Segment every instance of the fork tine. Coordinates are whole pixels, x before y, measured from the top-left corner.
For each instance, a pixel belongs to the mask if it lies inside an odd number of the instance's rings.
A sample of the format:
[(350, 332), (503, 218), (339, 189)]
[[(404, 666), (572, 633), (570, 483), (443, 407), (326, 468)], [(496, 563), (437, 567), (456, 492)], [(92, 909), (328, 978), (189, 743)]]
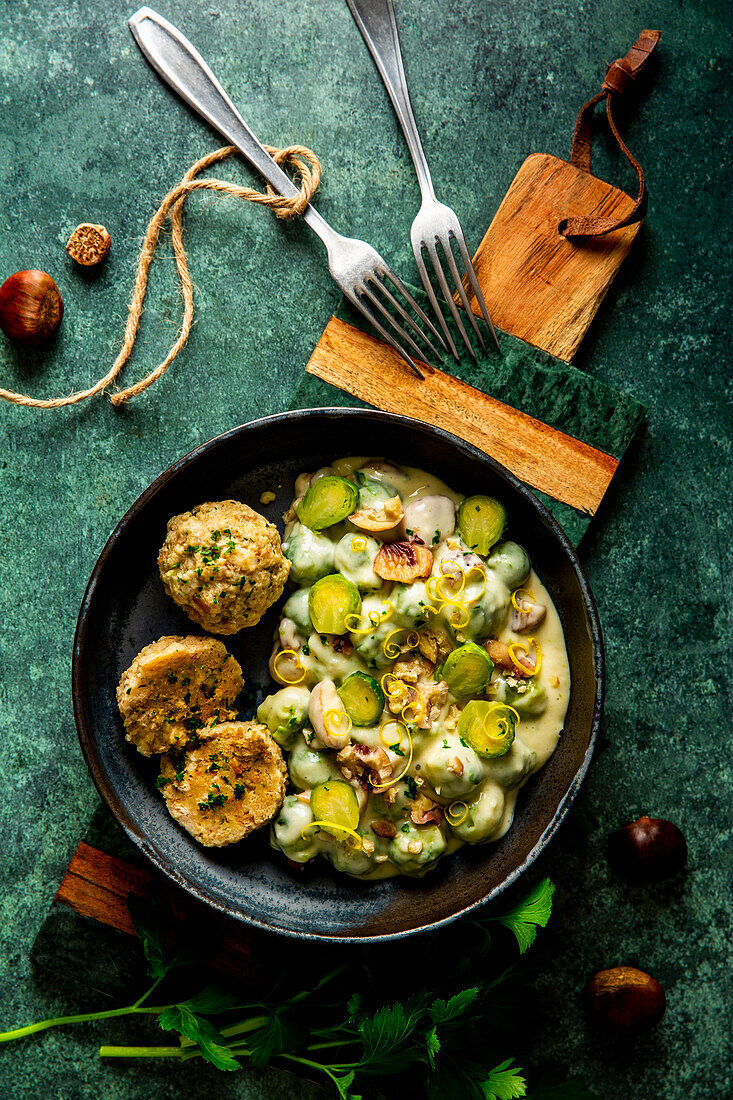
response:
[(476, 360), (476, 355), (465, 330), (456, 305), (449, 289), (444, 271), (434, 241), (426, 245), (444, 297), (467, 348), (472, 358)]
[(481, 310), (484, 319), (488, 325), (497, 350), (501, 355), (501, 349), (495, 329), (487, 308), (464, 237), (462, 232), (455, 236), (472, 290)]
[(357, 289), (357, 293), (366, 297), (371, 303), (382, 315), (387, 322), (394, 329), (398, 336), (405, 340), (412, 351), (419, 356), (423, 354), (420, 350), (419, 346), (408, 332), (403, 329), (387, 309), (367, 283), (365, 278), (362, 287)]
[[(442, 357), (439, 352), (401, 304), (384, 283), (380, 282), (375, 274), (370, 277), (374, 284), (393, 306), (404, 320), (408, 323), (413, 330), (427, 345), (439, 361), (442, 362)], [(431, 371), (434, 369), (431, 364), (427, 364)], [(369, 281), (365, 278), (365, 283)]]
[(424, 374), (412, 358), (400, 345), (374, 315), (353, 290), (343, 287), (343, 292), (352, 304), (367, 320), (374, 329), (378, 332), (382, 339), (392, 347), (410, 367), (419, 378), (424, 380)]
[(486, 353), (486, 346), (474, 314), (470, 306), (468, 298), (460, 276), (451, 244), (451, 235), (455, 238), (455, 234), (450, 233), (447, 240), (441, 240), (442, 247), (448, 261), (452, 276), (464, 310), (470, 322), (474, 332), (484, 353)]
[(460, 361), (456, 346), (427, 273), (426, 267), (420, 251), (413, 246), (413, 253), (424, 289), (429, 299), (432, 308), (441, 326), (445, 339), (442, 344), (447, 343), (456, 362)]
[[(400, 293), (404, 296), (409, 305), (428, 328), (439, 342), (444, 351), (448, 350), (446, 344), (437, 328), (398, 276), (385, 264), (383, 264), (381, 274), (389, 279)], [(439, 354), (436, 351), (436, 354), (440, 360)], [(381, 288), (386, 291), (385, 287)], [(421, 333), (425, 340), (425, 336)]]

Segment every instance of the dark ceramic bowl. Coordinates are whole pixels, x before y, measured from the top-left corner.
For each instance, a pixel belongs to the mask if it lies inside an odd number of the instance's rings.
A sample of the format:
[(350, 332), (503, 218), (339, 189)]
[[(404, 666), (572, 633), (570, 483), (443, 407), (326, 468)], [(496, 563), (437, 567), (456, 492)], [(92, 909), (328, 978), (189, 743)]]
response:
[[(447, 433), (408, 418), (371, 411), (338, 408), (294, 412), (258, 420), (228, 432), (204, 444), (170, 467), (146, 490), (117, 526), (97, 562), (82, 603), (73, 652), (73, 698), (80, 743), (94, 782), (129, 837), (152, 862), (184, 890), (234, 918), (289, 935), (315, 939), (363, 941), (389, 939), (442, 925), (497, 896), (531, 864), (558, 828), (578, 790), (588, 766), (600, 718), (603, 690), (602, 642), (594, 601), (574, 551), (548, 511), (512, 474), (472, 446)], [(503, 499), (509, 511), (511, 536), (526, 546), (560, 613), (568, 648), (572, 686), (564, 734), (551, 760), (520, 794), (513, 826), (498, 843), (461, 849), (420, 880), (400, 878), (365, 884), (337, 873), (320, 859), (301, 876), (290, 871), (282, 855), (269, 848), (267, 829), (228, 849), (203, 849), (173, 821), (154, 785), (158, 762), (145, 759), (126, 742), (114, 695), (119, 677), (143, 646), (163, 635), (199, 632), (164, 593), (155, 563), (169, 517), (210, 499), (239, 498), (282, 527), (281, 516), (292, 498), (294, 477), (348, 453), (384, 457), (431, 471), (463, 494), (485, 492)], [(276, 604), (256, 628), (222, 639), (244, 668), (246, 684), (257, 689), (258, 699), (271, 688), (266, 663), (279, 616)], [(271, 488), (278, 496), (270, 505), (260, 505), (260, 493)]]

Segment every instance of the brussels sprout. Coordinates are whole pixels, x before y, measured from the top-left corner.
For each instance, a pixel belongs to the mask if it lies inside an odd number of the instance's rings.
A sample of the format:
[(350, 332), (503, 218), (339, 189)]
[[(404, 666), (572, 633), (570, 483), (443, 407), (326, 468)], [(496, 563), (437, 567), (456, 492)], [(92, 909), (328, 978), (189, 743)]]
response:
[(506, 789), (512, 789), (520, 785), (533, 770), (537, 760), (537, 754), (527, 746), (516, 736), (509, 752), (502, 756), (483, 760), (482, 768), (485, 776)]
[(390, 621), (393, 629), (397, 626), (416, 627), (423, 625), (427, 622), (431, 614), (430, 610), (434, 605), (428, 595), (424, 581), (416, 581), (409, 585), (400, 583), (395, 584), (389, 598), (394, 608), (394, 612)]
[(368, 852), (362, 849), (355, 849), (342, 842), (328, 846), (324, 853), (336, 870), (355, 876), (363, 875), (370, 871), (375, 865), (375, 851)]
[(514, 590), (524, 584), (529, 576), (531, 568), (530, 558), (524, 548), (515, 542), (507, 541), (495, 546), (487, 560), (487, 564), (509, 590)]
[(458, 723), (458, 735), (469, 743), (478, 755), (486, 759), (501, 756), (508, 752), (514, 739), (516, 720), (511, 710), (502, 703), (482, 700), (470, 700), (462, 710)]
[(360, 812), (356, 793), (351, 785), (342, 780), (330, 780), (316, 786), (311, 792), (310, 803), (314, 818), (324, 830), (331, 833), (337, 840), (341, 840), (350, 832), (355, 831), (359, 823)]
[(317, 829), (309, 830), (304, 837), (302, 831), (313, 822), (313, 815), (309, 805), (293, 795), (288, 795), (285, 799), (273, 826), (271, 834), (271, 843), (273, 847), (282, 851), (288, 859), (298, 863), (306, 863), (318, 854)]
[(405, 508), (403, 524), (408, 537), (416, 536), (428, 547), (433, 547), (454, 534), (456, 522), (456, 508), (452, 500), (444, 495), (426, 495), (409, 501)]
[(354, 475), (356, 482), (361, 486), (366, 482), (379, 484), (385, 489), (389, 491), (389, 498), (398, 495), (397, 485), (400, 481), (404, 482), (406, 476), (404, 471), (398, 467), (388, 462), (376, 460), (364, 464)]
[(276, 742), (283, 748), (290, 748), (298, 732), (305, 725), (310, 690), (302, 685), (292, 685), (266, 697), (257, 709), (257, 717), (260, 722), (267, 726)]
[(334, 567), (334, 545), (328, 537), (317, 534), (307, 527), (296, 523), (282, 547), (284, 555), (291, 563), (290, 579), (301, 584), (310, 584), (332, 572)]
[(296, 507), (296, 512), (301, 523), (315, 531), (323, 530), (345, 519), (358, 508), (359, 492), (351, 482), (337, 476), (330, 475), (320, 478), (310, 485), (303, 498)]
[(301, 634), (307, 638), (313, 629), (308, 608), (309, 586), (297, 590), (290, 595), (283, 607), (283, 616), (292, 620)]
[(502, 824), (505, 806), (505, 794), (495, 783), (487, 782), (483, 786), (477, 798), (468, 804), (465, 816), (460, 815), (460, 807), (455, 808), (459, 822), (450, 826), (453, 833), (466, 843), (474, 844), (494, 837)]
[(522, 681), (516, 686), (509, 685), (503, 676), (498, 676), (495, 681), (496, 685), (495, 699), (514, 708), (524, 718), (541, 716), (546, 709), (548, 702), (546, 688), (535, 678)]
[(506, 510), (500, 502), (488, 496), (472, 496), (465, 499), (458, 508), (457, 519), (458, 528), (462, 538), (466, 545), (481, 556), (486, 557), (491, 547), (502, 537), (506, 524)]
[[(298, 737), (288, 756), (288, 769), (292, 783), (298, 790), (310, 790), (317, 786), (330, 780), (342, 778), (330, 754), (322, 751), (318, 751), (306, 741), (308, 733), (313, 737), (312, 732), (305, 730), (306, 737)], [(317, 744), (314, 737), (313, 746)]]
[(480, 760), (470, 745), (455, 734), (447, 733), (443, 734), (437, 733), (423, 754), (423, 774), (430, 785), (441, 800), (451, 800), (463, 797), (473, 791), (483, 778), (483, 773)]
[(334, 559), (336, 568), (363, 591), (375, 590), (382, 587), (384, 581), (374, 572), (373, 563), (381, 545), (375, 539), (351, 532), (343, 536), (336, 546)]
[[(390, 634), (396, 627), (393, 617), (379, 623), (372, 632), (366, 635), (351, 634), (356, 653), (370, 669), (382, 669), (387, 668), (392, 664), (394, 659), (387, 656), (384, 651), (385, 643)], [(370, 601), (370, 607), (365, 600), (362, 609), (362, 618), (367, 619), (371, 610), (379, 610), (381, 602)]]
[(338, 692), (344, 707), (354, 726), (361, 727), (375, 726), (385, 708), (384, 695), (380, 686), (374, 678), (367, 674), (360, 671), (355, 671), (347, 677)]
[(423, 873), (441, 857), (447, 847), (445, 837), (439, 826), (433, 825), (416, 827), (408, 821), (401, 826), (397, 825), (397, 835), (391, 842), (388, 850), (389, 860), (405, 875), (419, 875)]
[(396, 490), (388, 483), (369, 477), (361, 471), (356, 471), (354, 476), (359, 488), (359, 508), (362, 510), (377, 507), (398, 495)]
[(451, 692), (457, 697), (464, 697), (482, 692), (490, 680), (493, 669), (493, 663), (485, 650), (470, 641), (452, 651), (447, 657), (442, 670), (442, 677), (448, 684)]
[(361, 596), (355, 585), (342, 574), (336, 573), (322, 578), (311, 587), (309, 594), (309, 614), (315, 630), (319, 633), (340, 635), (348, 632), (347, 620), (353, 615), (359, 616), (362, 604)]

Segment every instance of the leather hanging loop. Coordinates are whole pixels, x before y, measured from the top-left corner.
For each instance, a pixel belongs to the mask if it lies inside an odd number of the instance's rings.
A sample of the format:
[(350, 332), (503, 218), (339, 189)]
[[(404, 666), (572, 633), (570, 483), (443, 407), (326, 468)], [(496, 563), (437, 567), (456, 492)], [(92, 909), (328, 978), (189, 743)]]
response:
[(643, 30), (624, 58), (618, 59), (608, 66), (601, 92), (592, 97), (581, 109), (577, 120), (572, 142), (571, 163), (584, 172), (591, 173), (591, 121), (596, 105), (605, 100), (607, 120), (612, 133), (619, 147), (636, 174), (639, 182), (638, 194), (633, 208), (626, 217), (617, 219), (593, 216), (577, 216), (563, 219), (558, 226), (559, 232), (566, 237), (576, 240), (604, 235), (618, 229), (635, 223), (643, 219), (647, 210), (648, 197), (643, 170), (626, 145), (619, 131), (614, 118), (614, 106), (620, 96), (624, 95), (633, 84), (638, 74), (643, 70), (661, 37), (661, 31)]

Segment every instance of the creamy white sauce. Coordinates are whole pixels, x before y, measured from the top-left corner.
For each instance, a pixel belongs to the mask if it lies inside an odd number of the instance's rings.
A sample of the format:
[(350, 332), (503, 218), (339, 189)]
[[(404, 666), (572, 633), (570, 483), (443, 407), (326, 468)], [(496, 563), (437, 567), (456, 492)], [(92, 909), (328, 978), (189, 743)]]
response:
[[(468, 807), (464, 823), (415, 825), (410, 818), (411, 799), (405, 797), (405, 782), (397, 783), (397, 803), (388, 808), (381, 793), (359, 791), (361, 813), (358, 830), (366, 850), (353, 851), (323, 831), (306, 832), (307, 845), (300, 834), (309, 820), (307, 786), (296, 803), (288, 799), (281, 813), (284, 822), (273, 829), (273, 845), (301, 863), (316, 853), (326, 856), (340, 869), (363, 878), (381, 878), (400, 873), (418, 875), (462, 844), (497, 840), (510, 828), (519, 791), (528, 778), (548, 762), (562, 732), (570, 691), (569, 667), (561, 623), (548, 592), (533, 569), (521, 587), (548, 609), (544, 621), (527, 633), (514, 633), (509, 629), (511, 591), (494, 570), (460, 546), (457, 533), (446, 541), (442, 536), (433, 544), (436, 576), (442, 557), (459, 558), (467, 568), (476, 561), (488, 576), (482, 591), (481, 573), (469, 573), (464, 588), (471, 623), (455, 633), (454, 646), (473, 639), (472, 633), (484, 623), (499, 621), (500, 625), (489, 634), (508, 644), (536, 639), (542, 649), (542, 667), (536, 679), (547, 699), (541, 715), (523, 714), (516, 728), (515, 743), (505, 756), (486, 761), (460, 740), (455, 729), (456, 707), (466, 703), (449, 695), (428, 731), (412, 727), (413, 755), (407, 775), (419, 785), (417, 789), (445, 809), (451, 802)], [(384, 656), (384, 640), (396, 626), (392, 620), (366, 636), (350, 635), (355, 647), (350, 653), (337, 653), (316, 634), (301, 631), (299, 657), (306, 674), (303, 683), (311, 688), (322, 679), (332, 679), (338, 687), (352, 671), (363, 671), (380, 681), (393, 665)], [(370, 471), (368, 476), (397, 491), (404, 503), (426, 496), (447, 496), (456, 506), (464, 498), (433, 475), (412, 467)], [(346, 574), (362, 588), (363, 614), (391, 603), (403, 608), (411, 606), (413, 588), (398, 601), (399, 587), (385, 581), (376, 591), (369, 562)], [(402, 733), (399, 747), (403, 755), (386, 747), (395, 729), (353, 727), (350, 737), (363, 745), (386, 750), (395, 779), (401, 775), (409, 757), (409, 739)], [(325, 774), (326, 769), (302, 764), (307, 748), (324, 751), (330, 771), (339, 776), (335, 752), (325, 752), (306, 723), (294, 750), (300, 762), (293, 772), (302, 785), (310, 774)], [(361, 457), (340, 458), (318, 474), (329, 473), (352, 479), (354, 472), (371, 460)], [(341, 561), (348, 561), (343, 551), (344, 536), (359, 533), (347, 520), (317, 534), (336, 545), (342, 542)], [(370, 822), (387, 818), (395, 824), (395, 840), (374, 835)], [(303, 474), (296, 483), (296, 500), (304, 494), (311, 477)], [(421, 626), (426, 629), (440, 620), (447, 625), (444, 615), (434, 615)], [(386, 708), (380, 722), (396, 718)], [(291, 577), (298, 583), (295, 557)], [(286, 539), (295, 525), (287, 524)], [(289, 622), (288, 637), (292, 637), (293, 624)], [(379, 662), (377, 669), (370, 664), (370, 658)], [(411, 851), (420, 843), (423, 851)]]

